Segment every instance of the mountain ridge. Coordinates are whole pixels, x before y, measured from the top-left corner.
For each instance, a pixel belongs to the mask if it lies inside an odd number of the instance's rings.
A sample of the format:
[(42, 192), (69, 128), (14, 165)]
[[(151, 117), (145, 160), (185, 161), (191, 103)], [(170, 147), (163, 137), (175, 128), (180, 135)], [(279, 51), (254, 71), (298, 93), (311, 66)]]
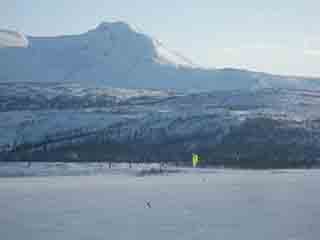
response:
[(144, 88), (190, 90), (229, 90), (244, 89), (249, 90), (263, 88), (320, 89), (320, 79), (309, 77), (284, 76), (232, 68), (213, 69), (203, 68), (195, 64), (180, 54), (168, 48), (158, 40), (150, 37), (124, 22), (118, 21), (116, 22), (102, 22), (95, 28), (83, 33), (75, 35), (67, 35), (48, 37), (27, 37), (29, 43), (27, 47), (0, 48), (0, 82), (72, 82), (123, 88)]

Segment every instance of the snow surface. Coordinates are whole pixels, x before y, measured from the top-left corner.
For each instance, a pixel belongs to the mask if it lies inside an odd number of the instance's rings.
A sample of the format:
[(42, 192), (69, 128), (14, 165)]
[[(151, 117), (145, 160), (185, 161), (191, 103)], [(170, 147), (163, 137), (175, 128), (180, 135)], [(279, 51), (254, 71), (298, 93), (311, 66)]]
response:
[[(221, 170), (193, 170), (184, 173), (162, 176), (137, 177), (129, 174), (110, 174), (90, 176), (12, 178), (2, 178), (0, 182), (0, 236), (12, 240), (88, 239), (160, 239), (217, 239), (232, 240), (236, 239), (283, 240), (314, 240), (319, 238), (320, 205), (319, 186), (320, 174), (319, 170), (255, 171)], [(145, 207), (148, 200), (151, 204), (151, 208)]]

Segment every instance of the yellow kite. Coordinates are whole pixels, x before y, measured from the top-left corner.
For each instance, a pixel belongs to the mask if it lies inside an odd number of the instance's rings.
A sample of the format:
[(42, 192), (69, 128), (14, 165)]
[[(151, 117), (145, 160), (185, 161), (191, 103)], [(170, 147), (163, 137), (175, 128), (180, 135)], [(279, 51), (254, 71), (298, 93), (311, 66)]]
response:
[(198, 164), (200, 159), (198, 155), (196, 154), (192, 154), (192, 163), (193, 167), (196, 167)]

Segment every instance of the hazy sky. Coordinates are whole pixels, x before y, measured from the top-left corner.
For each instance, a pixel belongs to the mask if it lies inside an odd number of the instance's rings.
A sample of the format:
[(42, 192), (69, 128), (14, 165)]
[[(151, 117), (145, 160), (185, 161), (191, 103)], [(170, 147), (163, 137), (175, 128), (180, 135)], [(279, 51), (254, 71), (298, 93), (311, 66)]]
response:
[(120, 20), (127, 22), (165, 43), (168, 47), (178, 51), (196, 63), (208, 67), (236, 67), (282, 74), (291, 74), (320, 76), (320, 0), (314, 0), (196, 0), (160, 0), (156, 1), (148, 0), (85, 0), (0, 0), (0, 28), (6, 28), (19, 30), (29, 35), (55, 35), (81, 33), (93, 28), (101, 22)]

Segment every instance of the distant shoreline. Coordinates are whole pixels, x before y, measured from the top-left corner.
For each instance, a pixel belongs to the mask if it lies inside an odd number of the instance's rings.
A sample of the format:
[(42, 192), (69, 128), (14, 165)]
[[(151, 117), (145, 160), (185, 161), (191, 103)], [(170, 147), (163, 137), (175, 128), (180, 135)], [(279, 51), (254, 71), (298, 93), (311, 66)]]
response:
[(160, 164), (156, 163), (132, 163), (131, 168), (129, 163), (112, 163), (110, 168), (108, 163), (94, 162), (33, 162), (30, 164), (27, 162), (6, 162), (0, 161), (0, 178), (38, 177), (65, 176), (84, 176), (107, 175), (120, 175), (125, 174), (137, 177), (160, 176), (165, 176), (175, 174), (185, 174), (190, 173), (201, 174), (206, 173), (211, 174), (221, 173), (231, 171), (231, 172), (244, 171), (256, 171), (267, 172), (271, 174), (283, 174), (298, 171), (319, 170), (320, 168), (283, 168), (273, 169), (267, 168), (263, 169), (243, 168), (207, 167), (193, 168), (189, 166), (181, 166), (177, 167), (172, 165), (167, 165), (160, 167)]

